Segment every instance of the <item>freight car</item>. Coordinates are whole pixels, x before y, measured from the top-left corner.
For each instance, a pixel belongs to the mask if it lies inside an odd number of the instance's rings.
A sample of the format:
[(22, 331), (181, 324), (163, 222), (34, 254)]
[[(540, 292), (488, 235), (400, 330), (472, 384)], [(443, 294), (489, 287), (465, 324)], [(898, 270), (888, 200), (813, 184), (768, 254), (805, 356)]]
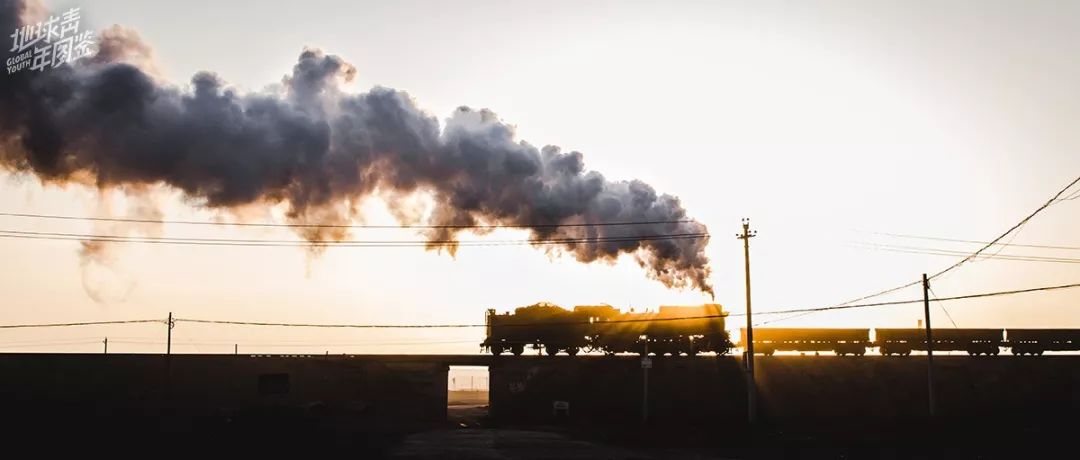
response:
[(1080, 329), (1014, 329), (1010, 328), (1006, 332), (1009, 345), (1013, 355), (1041, 355), (1046, 351), (1080, 351)]
[(572, 356), (581, 351), (597, 351), (609, 354), (629, 352), (643, 354), (695, 355), (701, 352), (728, 353), (732, 345), (724, 326), (725, 313), (719, 304), (707, 304), (700, 306), (662, 306), (655, 312), (623, 312), (611, 306), (578, 306), (570, 311), (549, 303), (540, 303), (515, 309), (513, 313), (498, 314), (492, 309), (487, 311), (486, 319), (487, 337), (480, 346), (496, 356), (508, 351), (515, 355), (521, 355), (526, 348), (541, 350), (550, 356), (563, 352)]
[[(778, 351), (800, 351), (811, 352), (831, 351), (839, 355), (850, 354), (860, 356), (865, 354), (867, 347), (871, 345), (869, 329), (837, 329), (815, 328), (754, 328), (754, 335), (755, 354), (771, 355)], [(746, 330), (744, 327), (741, 331), (741, 343), (746, 344)]]
[[(971, 355), (997, 355), (1003, 343), (1003, 329), (933, 329), (933, 350), (938, 351), (964, 351)], [(909, 355), (914, 350), (927, 351), (926, 329), (912, 328), (891, 329), (887, 328), (877, 328), (876, 332), (875, 343), (882, 355)]]
[[(907, 356), (913, 351), (926, 351), (925, 329), (900, 329), (880, 328), (874, 329), (874, 341), (869, 340), (870, 329), (837, 329), (815, 328), (790, 329), (778, 328), (755, 328), (754, 333), (755, 354), (771, 355), (777, 351), (815, 352), (832, 351), (839, 355), (851, 354), (861, 356), (876, 346), (882, 355), (888, 356), (892, 355)], [(1002, 346), (1011, 346), (1014, 354), (1028, 353), (1035, 354), (1040, 350), (1080, 350), (1080, 330), (1018, 330), (1030, 332), (1011, 335), (1013, 342), (1003, 341), (1004, 329), (937, 329), (933, 330), (935, 351), (963, 351), (973, 355), (998, 355)], [(740, 344), (745, 347), (745, 330), (742, 330)], [(1027, 340), (1022, 342), (1014, 341), (1021, 339)]]

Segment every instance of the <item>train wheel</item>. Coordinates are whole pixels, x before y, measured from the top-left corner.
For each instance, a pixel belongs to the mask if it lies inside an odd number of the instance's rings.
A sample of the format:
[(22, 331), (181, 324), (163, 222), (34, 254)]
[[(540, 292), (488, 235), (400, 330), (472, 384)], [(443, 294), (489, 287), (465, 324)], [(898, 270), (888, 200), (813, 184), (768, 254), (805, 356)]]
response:
[(492, 345), (491, 347), (491, 351), (493, 355), (498, 356), (502, 354), (504, 350), (503, 346), (500, 344), (498, 345)]
[(516, 356), (519, 356), (523, 354), (524, 350), (524, 346), (522, 345), (513, 345), (511, 348), (511, 353)]
[(550, 344), (546, 344), (545, 346), (544, 344), (544, 349), (545, 353), (549, 356), (554, 356), (558, 353), (559, 349), (556, 347)]
[(579, 353), (579, 348), (577, 347), (570, 347), (566, 349), (567, 354), (571, 356), (575, 356)]

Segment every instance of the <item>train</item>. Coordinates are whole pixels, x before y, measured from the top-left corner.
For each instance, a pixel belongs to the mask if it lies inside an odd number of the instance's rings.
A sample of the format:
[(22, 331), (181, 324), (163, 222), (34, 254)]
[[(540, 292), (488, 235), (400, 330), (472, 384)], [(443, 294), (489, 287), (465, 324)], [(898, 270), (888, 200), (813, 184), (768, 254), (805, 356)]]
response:
[[(495, 309), (487, 310), (485, 319), (486, 337), (480, 345), (482, 350), (497, 356), (507, 353), (520, 357), (529, 348), (553, 356), (562, 353), (573, 356), (583, 352), (600, 352), (607, 355), (630, 353), (642, 355), (697, 355), (701, 353), (729, 354), (734, 346), (725, 327), (727, 313), (719, 303), (693, 306), (660, 306), (657, 311), (625, 312), (609, 305), (583, 305), (568, 309), (545, 302), (517, 308), (513, 312), (497, 313)], [(839, 355), (863, 356), (875, 348), (883, 356), (908, 356), (914, 351), (927, 351), (926, 330), (920, 328), (754, 328), (754, 354), (772, 355), (778, 352), (829, 352)], [(933, 350), (942, 352), (959, 351), (973, 356), (998, 354), (1007, 347), (1013, 355), (1040, 355), (1048, 351), (1080, 351), (1080, 329), (966, 328), (933, 329)], [(739, 345), (745, 348), (747, 331), (741, 328)]]
[(660, 306), (656, 312), (624, 312), (609, 305), (581, 305), (569, 310), (550, 303), (542, 302), (501, 314), (492, 309), (487, 310), (485, 319), (486, 337), (480, 348), (497, 356), (507, 352), (516, 356), (521, 355), (528, 347), (552, 356), (561, 353), (573, 356), (581, 352), (601, 352), (608, 355), (623, 353), (682, 355), (692, 356), (705, 352), (726, 354), (733, 348), (724, 321), (727, 314), (719, 304), (705, 304), (697, 306)]
[[(914, 351), (927, 351), (926, 330), (921, 328), (875, 328), (873, 341), (870, 335), (870, 329), (778, 328), (754, 328), (754, 354), (771, 355), (778, 351), (805, 352), (832, 352), (838, 355), (863, 355), (873, 348), (877, 348), (880, 354), (886, 356), (908, 356)], [(973, 356), (986, 355), (998, 355), (1002, 348), (1009, 348), (1013, 355), (1040, 355), (1048, 351), (1080, 351), (1080, 329), (946, 328), (938, 329), (932, 329), (934, 351), (952, 351), (965, 352)], [(746, 329), (740, 329), (740, 344), (746, 344)]]

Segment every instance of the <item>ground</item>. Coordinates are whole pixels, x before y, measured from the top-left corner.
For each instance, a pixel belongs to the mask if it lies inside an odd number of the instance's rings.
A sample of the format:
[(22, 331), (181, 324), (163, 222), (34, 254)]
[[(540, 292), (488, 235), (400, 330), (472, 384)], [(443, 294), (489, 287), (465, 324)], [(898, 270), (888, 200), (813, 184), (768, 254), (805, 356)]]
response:
[(406, 436), (390, 454), (391, 458), (404, 459), (576, 459), (658, 459), (663, 458), (708, 459), (721, 458), (689, 450), (667, 449), (663, 450), (649, 449), (644, 450), (613, 446), (574, 438), (568, 435), (559, 427), (535, 427), (531, 429), (513, 428), (497, 428), (488, 426), (487, 392), (453, 391), (448, 393), (448, 427), (427, 431)]

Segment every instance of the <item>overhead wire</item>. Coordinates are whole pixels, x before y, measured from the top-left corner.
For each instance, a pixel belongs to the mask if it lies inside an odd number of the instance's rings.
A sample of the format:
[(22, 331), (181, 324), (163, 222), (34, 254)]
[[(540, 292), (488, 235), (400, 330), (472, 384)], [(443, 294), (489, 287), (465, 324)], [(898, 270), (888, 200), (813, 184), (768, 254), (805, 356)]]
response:
[(36, 328), (69, 327), (104, 325), (127, 324), (154, 323), (160, 323), (165, 324), (167, 321), (163, 319), (141, 319), (139, 320), (117, 320), (99, 321), (77, 322), (55, 323), (19, 324), (0, 324), (0, 329)]
[[(253, 326), (330, 328), (397, 329), (442, 328), (472, 328), (487, 327), (487, 324), (348, 324), (263, 322), (185, 318), (174, 318), (175, 322)], [(499, 324), (498, 327), (519, 327), (543, 325), (547, 326), (632, 323), (649, 322), (679, 321), (739, 316), (744, 316), (746, 313), (732, 312), (716, 315), (707, 315), (661, 318), (640, 318), (594, 322), (587, 321), (557, 322), (530, 322)], [(774, 310), (757, 313), (761, 315), (794, 314), (799, 313), (899, 305), (922, 303), (924, 299), (918, 299), (831, 306)], [(981, 298), (1078, 288), (1080, 283), (1067, 284), (1021, 289), (970, 294), (947, 297), (936, 299), (940, 302)]]
[(936, 294), (929, 285), (927, 287), (932, 299), (933, 299), (945, 314), (955, 329), (959, 327), (945, 306), (944, 303), (939, 300)]
[(318, 240), (311, 241), (291, 240), (265, 240), (214, 238), (183, 238), (82, 234), (70, 233), (0, 230), (0, 238), (56, 240), (90, 242), (165, 244), (209, 246), (292, 247), (376, 247), (381, 248), (404, 247), (426, 247), (432, 245), (454, 244), (462, 247), (485, 246), (571, 244), (698, 239), (709, 238), (708, 233), (684, 233), (572, 238), (550, 238), (488, 241), (432, 240)]
[(69, 220), (126, 223), (196, 225), (251, 227), (284, 228), (384, 229), (487, 229), (510, 228), (545, 228), (653, 225), (688, 223), (698, 223), (692, 219), (654, 220), (644, 221), (622, 221), (583, 223), (579, 222), (569, 223), (498, 224), (448, 224), (440, 225), (418, 224), (382, 225), (356, 224), (292, 223), (223, 222), (206, 221), (149, 219), (77, 216), (6, 212), (0, 212), (0, 216), (10, 217), (56, 220)]
[(0, 345), (0, 349), (10, 349), (29, 348), (48, 347), (61, 346), (80, 345), (99, 344), (102, 342), (94, 340), (96, 341), (77, 341), (55, 342), (39, 344), (9, 345)]
[(1080, 181), (1080, 176), (1078, 176), (1043, 204), (1037, 208), (1031, 213), (997, 237), (993, 239), (988, 243), (959, 261), (928, 277), (928, 279), (934, 279), (959, 267), (965, 263), (976, 258), (986, 250), (996, 244), (1007, 236), (1026, 224), (1029, 221), (1044, 210), (1054, 204), (1064, 193), (1075, 185)]
[[(933, 241), (973, 244), (989, 244), (989, 242), (976, 240), (950, 238), (927, 236), (879, 232), (873, 234), (906, 239), (915, 239)], [(1033, 244), (1011, 243), (997, 243), (998, 246), (1057, 250), (1080, 251), (1080, 246), (1066, 246)]]
[[(864, 243), (858, 243), (857, 245), (883, 251), (900, 253), (951, 256), (965, 255), (968, 252), (945, 249), (913, 246)], [(1058, 263), (1075, 264), (1080, 263), (1080, 258), (1074, 258), (1043, 256), (1012, 254), (988, 254), (980, 256), (981, 259), (990, 260), (1003, 260), (1037, 262)]]
[[(928, 277), (928, 279), (934, 279), (945, 274), (982, 254), (986, 249), (997, 244), (1005, 237), (1024, 225), (1034, 217), (1053, 204), (1057, 202), (1064, 193), (1080, 181), (1080, 176), (1078, 176), (1067, 185), (1055, 194), (1046, 202), (1006, 231), (983, 246), (974, 252), (966, 255), (963, 259)], [(911, 282), (865, 295), (842, 303), (834, 305), (834, 307), (840, 307), (889, 294), (914, 286), (921, 284), (922, 280), (916, 280)]]
[[(216, 320), (193, 318), (173, 318), (173, 323), (185, 323), (254, 326), (325, 328), (400, 329), (455, 328), (469, 328), (488, 327), (488, 324), (467, 323), (451, 324), (358, 324), (336, 323), (301, 323)], [(499, 324), (506, 327), (546, 325), (544, 326), (603, 324), (608, 325), (626, 323), (679, 321), (737, 316), (742, 316), (746, 313), (732, 312), (725, 312), (717, 315), (707, 315), (659, 318), (653, 317), (600, 321), (546, 322), (530, 322)], [(920, 303), (923, 299), (904, 300), (819, 307), (785, 309), (760, 312), (759, 315), (793, 314), (797, 313), (862, 308)], [(936, 298), (939, 302), (971, 299), (1078, 288), (1080, 283), (1065, 284), (1003, 291), (979, 293)], [(167, 320), (153, 319), (151, 320), (121, 320), (86, 322), (15, 324), (0, 325), (0, 329), (62, 327), (117, 324), (160, 323), (165, 324)]]

